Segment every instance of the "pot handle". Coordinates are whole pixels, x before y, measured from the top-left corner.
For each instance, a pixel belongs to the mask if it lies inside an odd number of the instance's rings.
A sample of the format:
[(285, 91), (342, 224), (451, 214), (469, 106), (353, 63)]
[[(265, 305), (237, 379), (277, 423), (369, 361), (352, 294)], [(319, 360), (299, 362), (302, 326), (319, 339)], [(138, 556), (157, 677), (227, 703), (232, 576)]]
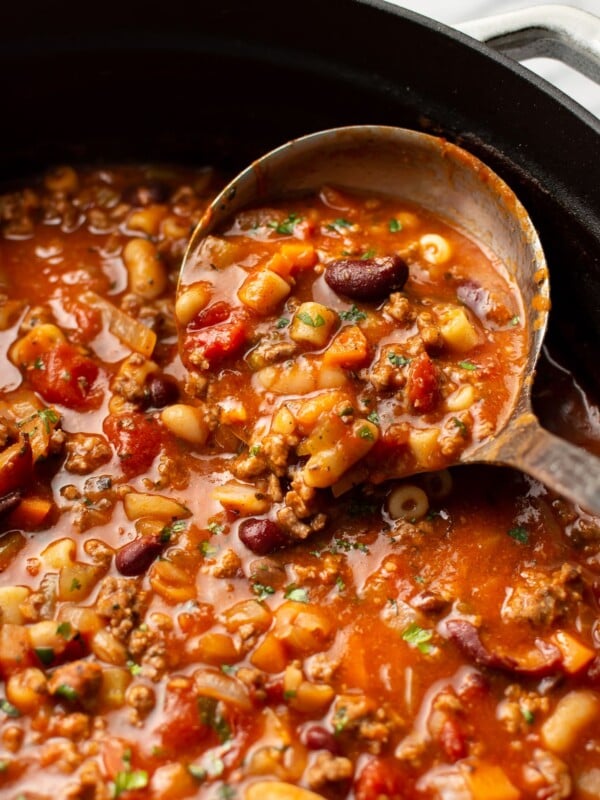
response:
[(460, 31), (519, 61), (536, 57), (548, 57), (558, 59), (600, 84), (600, 18), (589, 12), (562, 5), (540, 5), (461, 23), (455, 26)]

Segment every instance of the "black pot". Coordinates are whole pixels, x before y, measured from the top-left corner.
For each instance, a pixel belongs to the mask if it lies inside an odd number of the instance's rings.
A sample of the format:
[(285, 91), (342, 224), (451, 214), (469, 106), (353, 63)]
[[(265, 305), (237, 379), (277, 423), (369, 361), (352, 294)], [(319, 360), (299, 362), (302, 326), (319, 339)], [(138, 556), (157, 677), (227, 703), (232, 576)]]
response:
[(3, 112), (0, 128), (0, 177), (22, 176), (56, 162), (145, 160), (211, 162), (235, 170), (263, 151), (296, 136), (322, 128), (353, 123), (383, 123), (426, 130), (447, 137), (474, 152), (505, 178), (527, 207), (539, 231), (551, 268), (554, 309), (551, 335), (569, 356), (587, 363), (587, 375), (597, 378), (596, 355), (600, 339), (600, 122), (517, 63), (457, 32), (402, 9), (374, 2), (304, 0), (299, 6), (272, 1), (223, 0), (196, 4), (106, 0), (97, 8), (68, 1), (56, 4), (34, 0), (26, 5), (11, 2), (4, 10), (0, 41), (0, 94)]

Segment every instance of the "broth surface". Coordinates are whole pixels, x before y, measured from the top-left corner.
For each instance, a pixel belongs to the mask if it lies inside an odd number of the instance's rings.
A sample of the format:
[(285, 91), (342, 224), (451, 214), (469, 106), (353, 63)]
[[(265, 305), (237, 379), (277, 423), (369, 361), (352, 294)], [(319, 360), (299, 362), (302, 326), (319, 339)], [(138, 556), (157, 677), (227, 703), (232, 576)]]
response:
[[(247, 213), (206, 244), (192, 302), (175, 307), (175, 287), (186, 241), (221, 180), (210, 170), (123, 167), (98, 170), (60, 169), (0, 197), (0, 354), (0, 609), (0, 797), (83, 800), (204, 797), (213, 800), (352, 799), (518, 800), (600, 796), (600, 632), (598, 628), (600, 522), (520, 474), (498, 468), (441, 468), (495, 425), (511, 398), (525, 346), (519, 303), (501, 271), (473, 242), (417, 208), (323, 189), (320, 198)], [(545, 354), (536, 398), (545, 425), (600, 453), (600, 411), (564, 367)], [(384, 264), (398, 256), (409, 269), (404, 284), (372, 299), (351, 297), (327, 283), (328, 265), (337, 260)], [(187, 332), (182, 356), (193, 372), (188, 376), (178, 353), (176, 320)], [(400, 476), (416, 466), (424, 473), (408, 480)]]

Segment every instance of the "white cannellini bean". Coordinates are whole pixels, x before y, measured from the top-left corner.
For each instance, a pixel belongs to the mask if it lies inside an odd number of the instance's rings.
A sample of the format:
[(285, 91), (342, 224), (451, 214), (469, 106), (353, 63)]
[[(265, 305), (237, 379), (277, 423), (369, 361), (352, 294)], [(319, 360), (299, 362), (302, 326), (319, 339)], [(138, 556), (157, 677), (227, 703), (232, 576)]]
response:
[(589, 726), (596, 721), (596, 728), (600, 722), (600, 697), (594, 692), (587, 690), (576, 690), (568, 693), (560, 700), (553, 712), (545, 721), (541, 729), (541, 737), (544, 744), (549, 750), (559, 754), (569, 752), (574, 746), (578, 736)]
[(123, 251), (123, 259), (129, 275), (129, 287), (131, 291), (148, 300), (155, 299), (163, 293), (167, 286), (168, 281), (166, 269), (154, 244), (148, 240), (137, 238), (129, 241)]

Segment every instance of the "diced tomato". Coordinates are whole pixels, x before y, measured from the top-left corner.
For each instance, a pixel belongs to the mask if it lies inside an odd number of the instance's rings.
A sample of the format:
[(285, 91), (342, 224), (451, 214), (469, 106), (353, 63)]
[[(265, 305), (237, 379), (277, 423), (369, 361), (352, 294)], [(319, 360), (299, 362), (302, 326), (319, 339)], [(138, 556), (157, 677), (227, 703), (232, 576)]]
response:
[(97, 407), (101, 399), (98, 391), (94, 391), (94, 384), (100, 371), (94, 361), (80, 352), (76, 347), (67, 342), (63, 342), (39, 356), (39, 361), (27, 374), (31, 386), (49, 403), (58, 403), (70, 408), (81, 410)]
[(447, 717), (441, 726), (438, 735), (439, 744), (451, 762), (454, 762), (465, 757), (468, 753), (467, 743), (463, 732), (455, 719), (451, 717)]
[(436, 367), (427, 353), (423, 352), (412, 361), (409, 371), (407, 387), (407, 392), (409, 401), (415, 410), (424, 413), (432, 412), (439, 400), (439, 375)]
[(159, 729), (164, 747), (176, 753), (188, 752), (196, 745), (205, 739), (211, 733), (211, 729), (202, 722), (197, 696), (194, 692), (170, 691), (166, 697), (164, 719), (166, 720)]
[(188, 330), (198, 330), (215, 325), (228, 320), (231, 315), (232, 311), (231, 307), (223, 301), (219, 301), (209, 306), (198, 313), (188, 325)]
[(196, 351), (204, 357), (211, 367), (225, 359), (234, 355), (243, 347), (247, 339), (246, 326), (243, 320), (239, 319), (186, 334), (185, 348), (188, 353)]
[(355, 781), (354, 792), (355, 800), (374, 800), (378, 798), (385, 798), (385, 800), (402, 800), (405, 796), (402, 791), (405, 781), (399, 766), (393, 761), (375, 757), (368, 761)]
[(100, 333), (102, 326), (102, 315), (99, 308), (81, 303), (74, 303), (70, 310), (74, 316), (77, 324), (77, 329), (70, 334), (73, 340), (80, 342), (89, 342)]
[(160, 451), (162, 440), (162, 433), (158, 422), (152, 418), (148, 418), (140, 413), (135, 412), (108, 416), (104, 423), (104, 431), (115, 449), (118, 456), (121, 461), (121, 466), (124, 476), (131, 477), (143, 473), (148, 469)]
[(127, 753), (131, 751), (131, 747), (129, 743), (119, 738), (110, 736), (104, 736), (101, 740), (101, 751), (104, 768), (109, 777), (114, 778), (118, 773), (123, 771), (128, 760)]

